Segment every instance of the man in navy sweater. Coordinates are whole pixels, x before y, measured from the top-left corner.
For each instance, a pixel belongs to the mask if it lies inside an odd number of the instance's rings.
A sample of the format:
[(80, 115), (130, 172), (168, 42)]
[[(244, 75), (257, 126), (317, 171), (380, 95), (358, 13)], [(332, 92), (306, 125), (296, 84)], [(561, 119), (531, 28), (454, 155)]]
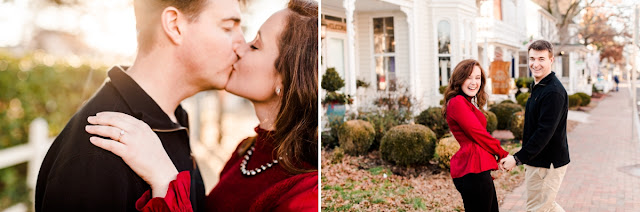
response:
[(554, 201), (566, 172), (568, 163), (570, 162), (566, 128), (568, 109), (568, 99), (566, 91), (561, 83), (551, 70), (551, 66), (554, 60), (552, 44), (543, 40), (539, 40), (530, 44), (528, 49), (529, 59), (529, 66), (535, 82), (531, 90), (531, 95), (526, 105), (522, 145), (522, 149), (511, 158), (505, 158), (500, 162), (504, 168), (511, 169), (517, 164), (525, 164), (525, 180), (527, 188), (527, 211), (565, 211)]

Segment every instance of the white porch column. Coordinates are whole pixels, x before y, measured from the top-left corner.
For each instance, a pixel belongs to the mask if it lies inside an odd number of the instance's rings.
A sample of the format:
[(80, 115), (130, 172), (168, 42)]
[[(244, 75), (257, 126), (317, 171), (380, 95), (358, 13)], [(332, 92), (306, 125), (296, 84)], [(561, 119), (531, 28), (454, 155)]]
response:
[[(345, 8), (346, 16), (347, 39), (346, 44), (347, 48), (346, 65), (347, 70), (345, 72), (347, 82), (345, 84), (347, 85), (346, 92), (354, 97), (356, 96), (356, 77), (355, 44), (355, 31), (354, 20), (355, 0), (343, 0), (343, 7)], [(354, 99), (352, 106), (352, 108), (356, 109), (358, 104), (358, 99)]]
[(418, 84), (417, 79), (418, 79), (416, 71), (417, 70), (416, 65), (416, 53), (415, 49), (416, 43), (415, 44), (416, 31), (414, 26), (415, 18), (413, 8), (403, 6), (400, 8), (403, 13), (405, 13), (409, 31), (409, 53), (410, 51), (409, 59), (410, 63), (409, 65), (410, 69), (409, 74), (410, 72), (409, 81), (409, 88), (411, 93), (414, 97), (419, 95), (416, 93)]

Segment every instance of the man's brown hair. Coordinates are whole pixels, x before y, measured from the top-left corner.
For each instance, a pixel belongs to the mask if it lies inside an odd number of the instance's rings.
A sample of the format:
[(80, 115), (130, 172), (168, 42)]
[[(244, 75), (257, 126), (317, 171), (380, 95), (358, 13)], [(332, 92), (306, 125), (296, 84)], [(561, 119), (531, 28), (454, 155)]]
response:
[(136, 27), (138, 31), (138, 50), (144, 52), (151, 49), (155, 39), (157, 39), (153, 31), (158, 26), (153, 23), (155, 22), (159, 22), (163, 10), (168, 7), (174, 7), (186, 16), (188, 21), (191, 22), (196, 21), (209, 0), (134, 0), (134, 9), (136, 17)]
[(537, 40), (535, 41), (529, 45), (528, 49), (527, 53), (528, 52), (532, 49), (536, 50), (537, 51), (547, 50), (549, 53), (549, 58), (552, 58), (553, 56), (553, 46), (550, 42), (543, 40)]

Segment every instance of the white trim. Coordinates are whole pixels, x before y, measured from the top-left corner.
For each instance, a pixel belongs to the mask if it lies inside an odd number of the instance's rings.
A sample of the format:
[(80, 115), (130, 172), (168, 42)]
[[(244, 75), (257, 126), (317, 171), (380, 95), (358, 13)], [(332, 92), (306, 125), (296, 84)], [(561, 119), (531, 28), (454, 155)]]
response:
[[(327, 15), (343, 18), (347, 19), (346, 18), (346, 13), (344, 10), (344, 8), (334, 8), (336, 7), (322, 5), (321, 7), (322, 11), (321, 15)], [(320, 18), (322, 18), (321, 16)]]
[[(415, 8), (415, 1), (414, 3), (414, 7), (408, 8), (410, 7), (401, 7), (401, 11), (405, 13), (407, 24), (409, 30), (408, 37), (409, 35), (409, 40), (408, 44), (409, 48), (409, 80), (408, 80), (410, 92), (413, 96), (416, 96), (418, 82), (417, 81), (417, 76), (416, 72), (417, 68), (416, 53), (416, 47), (415, 49), (416, 43), (416, 15), (413, 8)], [(394, 32), (395, 34), (395, 29)]]
[[(348, 61), (347, 65), (348, 69), (344, 71), (346, 72), (348, 70), (349, 76), (356, 77), (356, 62), (355, 57), (356, 53), (355, 52), (356, 50), (355, 45), (356, 41), (355, 36), (356, 36), (354, 19), (355, 15), (355, 0), (343, 0), (343, 6), (345, 10), (346, 17), (347, 33), (347, 57), (346, 61)], [(356, 83), (351, 83), (349, 87), (344, 90), (350, 95), (355, 96), (356, 94)], [(358, 100), (356, 99), (352, 105), (355, 108), (357, 108)]]
[(396, 5), (407, 7), (411, 7), (413, 2), (410, 0), (380, 0), (380, 1)]

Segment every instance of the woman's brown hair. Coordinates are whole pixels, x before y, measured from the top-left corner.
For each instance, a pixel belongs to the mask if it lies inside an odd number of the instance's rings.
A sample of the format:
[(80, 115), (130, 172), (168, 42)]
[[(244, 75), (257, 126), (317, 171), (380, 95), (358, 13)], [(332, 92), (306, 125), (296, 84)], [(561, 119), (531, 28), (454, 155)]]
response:
[(467, 99), (472, 98), (465, 94), (462, 90), (462, 86), (465, 81), (471, 74), (475, 66), (479, 67), (481, 71), (481, 84), (478, 92), (475, 97), (476, 104), (481, 111), (484, 111), (483, 107), (486, 103), (488, 96), (484, 89), (486, 82), (486, 78), (483, 70), (479, 62), (475, 60), (471, 59), (467, 59), (460, 62), (456, 66), (449, 81), (449, 85), (446, 89), (444, 93), (444, 97), (445, 103), (442, 109), (442, 113), (445, 118), (446, 116), (446, 109), (450, 99), (451, 99), (458, 95), (464, 95)]
[[(293, 174), (316, 171), (318, 166), (318, 148), (317, 144), (318, 136), (318, 14), (318, 6), (316, 2), (311, 0), (291, 0), (288, 5), (290, 12), (286, 20), (285, 27), (279, 39), (279, 56), (275, 62), (276, 69), (282, 78), (283, 93), (278, 114), (275, 123), (275, 132), (273, 137), (276, 142), (275, 152), (278, 156), (283, 158), (280, 162), (284, 169)], [(303, 162), (311, 164), (315, 169), (308, 167), (302, 167)]]

